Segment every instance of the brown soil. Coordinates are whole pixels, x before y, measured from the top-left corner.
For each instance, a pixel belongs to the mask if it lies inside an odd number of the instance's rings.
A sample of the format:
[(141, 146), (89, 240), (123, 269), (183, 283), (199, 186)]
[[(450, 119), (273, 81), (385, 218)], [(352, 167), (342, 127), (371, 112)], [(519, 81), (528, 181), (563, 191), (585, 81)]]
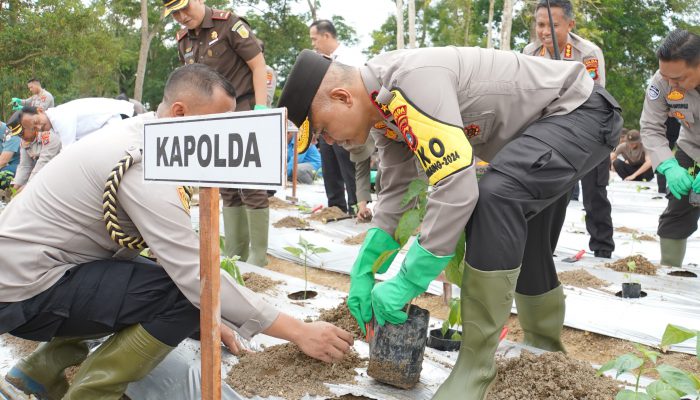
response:
[(344, 243), (350, 245), (360, 245), (364, 242), (367, 232), (363, 232), (363, 233), (344, 239)]
[(562, 272), (558, 274), (559, 280), (562, 284), (568, 285), (581, 288), (601, 288), (609, 285), (611, 283), (600, 279), (592, 275), (583, 269), (576, 270)]
[(357, 322), (350, 312), (347, 306), (347, 298), (339, 305), (332, 309), (325, 309), (320, 312), (319, 320), (331, 323), (353, 334), (354, 338), (360, 340), (364, 340), (364, 337), (359, 327)]
[(244, 273), (242, 276), (246, 287), (255, 292), (260, 293), (265, 292), (273, 288), (283, 282), (271, 279), (271, 278), (254, 273), (248, 273)]
[(31, 341), (19, 338), (15, 336), (8, 334), (4, 334), (0, 336), (4, 342), (5, 346), (9, 347), (11, 351), (12, 356), (18, 359), (26, 357), (34, 351), (40, 343), (40, 342)]
[[(418, 376), (412, 375), (407, 376), (403, 372), (408, 370), (408, 362), (405, 362), (398, 364), (386, 361), (370, 360), (367, 370), (367, 375), (377, 380), (402, 389), (411, 389), (416, 385)], [(415, 380), (410, 380), (411, 376)]]
[(627, 263), (631, 261), (635, 261), (636, 267), (632, 273), (644, 275), (656, 275), (657, 267), (646, 259), (643, 255), (633, 255), (633, 256), (629, 256), (611, 263), (605, 263), (605, 267), (612, 269), (616, 271), (621, 272), (630, 273), (629, 269)]
[(638, 234), (639, 232), (638, 230), (631, 228), (623, 226), (621, 227), (614, 228), (615, 231), (623, 233), (633, 233)]
[(233, 388), (246, 397), (252, 397), (257, 395), (263, 398), (274, 396), (278, 396), (290, 399), (300, 399), (306, 394), (327, 396), (331, 394), (323, 383), (352, 383), (356, 374), (355, 368), (363, 367), (365, 363), (353, 350), (339, 363), (327, 364), (307, 356), (294, 344), (288, 343), (270, 347), (261, 352), (246, 354), (240, 358), (240, 362), (233, 367), (226, 381)]
[(288, 216), (281, 219), (273, 224), (274, 227), (281, 228), (306, 228), (309, 226), (307, 221), (304, 220), (297, 217)]
[(495, 383), (486, 399), (491, 400), (530, 399), (581, 400), (608, 400), (613, 399), (619, 390), (618, 383), (608, 377), (599, 377), (589, 363), (573, 359), (562, 353), (546, 353), (538, 356), (525, 351), (517, 358), (498, 361), (498, 373)]
[(641, 241), (654, 241), (654, 242), (658, 241), (656, 237), (651, 235), (643, 234), (645, 235), (638, 236), (637, 239)]
[[(623, 354), (635, 351), (634, 343), (585, 331), (564, 327), (562, 334), (562, 340), (569, 354), (572, 358), (600, 365)], [(340, 291), (349, 292), (350, 278), (346, 275), (310, 267), (308, 273), (308, 281), (330, 287)], [(700, 374), (700, 365), (695, 356), (681, 353), (661, 354), (659, 361), (696, 374)], [(424, 294), (415, 299), (413, 303), (423, 308), (428, 309), (433, 317), (445, 320), (449, 313), (449, 308), (445, 305), (442, 297), (428, 294)], [(303, 279), (304, 267), (296, 264), (270, 256), (267, 268), (273, 270)], [(507, 339), (516, 342), (522, 342), (523, 335), (516, 315), (512, 315), (507, 324), (509, 328)]]
[(294, 205), (287, 202), (274, 196), (270, 196), (272, 197), (269, 197), (269, 207), (272, 209), (293, 209), (297, 208)]
[(333, 206), (334, 207), (327, 207), (317, 212), (310, 215), (307, 219), (317, 221), (321, 221), (324, 219), (338, 218), (346, 216), (347, 214), (337, 207)]

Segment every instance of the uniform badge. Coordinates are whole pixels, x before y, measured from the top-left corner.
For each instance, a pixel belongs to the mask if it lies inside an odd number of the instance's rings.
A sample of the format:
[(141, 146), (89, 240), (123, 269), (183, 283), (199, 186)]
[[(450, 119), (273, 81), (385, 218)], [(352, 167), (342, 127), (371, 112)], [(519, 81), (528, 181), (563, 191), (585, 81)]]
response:
[(377, 122), (374, 126), (375, 129), (383, 129), (387, 128), (387, 126), (385, 122), (381, 121), (379, 122)]
[(545, 56), (546, 52), (546, 50), (544, 46), (543, 45), (540, 51), (540, 56), (543, 57)]
[(382, 115), (385, 119), (390, 117), (391, 113), (387, 105), (386, 104), (382, 104), (376, 101), (376, 99), (378, 95), (378, 91), (375, 91), (370, 94), (371, 100), (374, 106), (380, 111)]
[(676, 112), (673, 112), (673, 116), (676, 118), (680, 120), (685, 120), (685, 118), (686, 118), (684, 114), (678, 111), (674, 111)]
[(418, 146), (418, 139), (414, 134), (409, 123), (407, 112), (407, 105), (402, 105), (397, 107), (393, 111), (393, 116), (396, 123), (406, 143), (411, 151), (415, 152)]
[(660, 93), (660, 89), (656, 86), (652, 84), (653, 85), (650, 85), (647, 91), (647, 95), (650, 100), (654, 100), (658, 99)]
[(243, 21), (240, 20), (234, 24), (232, 28), (232, 31), (234, 31), (239, 34), (240, 37), (241, 35), (241, 38), (246, 39), (249, 37), (249, 32), (245, 25), (244, 25)]
[(479, 125), (473, 124), (471, 124), (464, 128), (465, 135), (466, 135), (468, 139), (472, 139), (480, 135), (481, 131)]
[(599, 78), (598, 69), (599, 63), (598, 59), (594, 58), (591, 58), (584, 61), (584, 64), (589, 74), (593, 80), (595, 80)]
[(210, 57), (214, 56), (213, 55), (213, 53), (211, 49), (210, 48), (207, 52), (207, 55)]
[(211, 39), (217, 39), (218, 37), (218, 33), (216, 31), (212, 31), (211, 34)]
[(677, 90), (673, 90), (668, 94), (667, 99), (673, 101), (679, 101), (684, 99), (684, 93)]
[[(573, 46), (569, 43), (566, 44), (565, 50), (564, 59), (572, 59), (573, 57)], [(597, 63), (597, 60), (596, 61)]]
[(180, 187), (177, 188), (178, 194), (179, 197), (184, 209), (187, 213), (189, 216), (190, 212), (190, 197), (187, 193), (184, 188), (180, 186)]
[(187, 47), (185, 51), (186, 53), (190, 53), (192, 51), (192, 47)]
[(44, 146), (49, 144), (50, 142), (50, 132), (46, 131), (48, 132), (42, 132), (41, 135), (41, 141)]
[(272, 87), (273, 79), (273, 73), (268, 71), (266, 75), (267, 82), (267, 86), (268, 88)]

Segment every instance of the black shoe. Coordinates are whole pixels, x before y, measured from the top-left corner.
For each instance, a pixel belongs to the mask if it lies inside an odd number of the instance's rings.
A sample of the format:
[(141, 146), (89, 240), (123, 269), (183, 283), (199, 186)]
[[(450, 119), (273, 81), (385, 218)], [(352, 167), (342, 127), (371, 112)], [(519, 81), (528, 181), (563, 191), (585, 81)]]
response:
[(598, 250), (594, 251), (594, 256), (598, 258), (605, 258), (610, 259), (612, 255), (612, 253), (611, 251), (603, 250)]

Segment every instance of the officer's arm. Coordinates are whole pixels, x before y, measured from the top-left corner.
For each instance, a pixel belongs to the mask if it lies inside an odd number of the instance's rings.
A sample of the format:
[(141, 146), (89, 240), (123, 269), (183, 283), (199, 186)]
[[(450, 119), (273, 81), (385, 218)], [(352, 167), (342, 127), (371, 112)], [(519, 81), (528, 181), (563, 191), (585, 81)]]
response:
[[(48, 139), (45, 140), (41, 137), (38, 139), (43, 141), (43, 144), (40, 155), (30, 175), (29, 180), (30, 180), (50, 161), (61, 151), (62, 146), (60, 138), (52, 132), (48, 132)], [(43, 133), (39, 133), (40, 136), (46, 132), (41, 132)]]
[(361, 161), (355, 162), (355, 171), (356, 193), (356, 197), (358, 202), (367, 202), (371, 201), (371, 192), (370, 172), (371, 156), (366, 159)]
[(17, 168), (15, 176), (13, 180), (13, 184), (20, 186), (26, 184), (28, 180), (32, 170), (32, 160), (25, 148), (20, 148), (20, 162)]
[[(176, 187), (167, 185), (144, 182), (142, 164), (137, 162), (125, 176), (118, 191), (118, 201), (170, 277), (189, 301), (198, 308), (200, 307), (199, 250), (199, 239), (192, 227), (190, 217)], [(223, 322), (247, 339), (268, 328), (275, 320), (279, 313), (270, 305), (259, 298), (257, 294), (243, 287), (236, 285), (229, 275), (224, 273), (221, 277), (221, 314)]]
[(2, 151), (2, 153), (0, 153), (0, 169), (4, 168), (9, 162), (12, 158), (14, 154), (14, 152), (10, 151)]
[(46, 98), (42, 106), (44, 110), (54, 107), (54, 100), (53, 96), (49, 93), (47, 93)]
[(673, 157), (666, 134), (665, 123), (668, 117), (669, 107), (666, 101), (666, 95), (668, 91), (668, 84), (662, 80), (660, 76), (657, 72), (647, 90), (645, 97), (642, 113), (640, 120), (640, 133), (644, 147), (650, 155), (653, 168), (655, 169), (664, 161)]
[(251, 59), (246, 61), (247, 64), (252, 71), (256, 105), (262, 105), (267, 106), (268, 103), (267, 98), (268, 94), (267, 83), (267, 68), (263, 54), (260, 53)]

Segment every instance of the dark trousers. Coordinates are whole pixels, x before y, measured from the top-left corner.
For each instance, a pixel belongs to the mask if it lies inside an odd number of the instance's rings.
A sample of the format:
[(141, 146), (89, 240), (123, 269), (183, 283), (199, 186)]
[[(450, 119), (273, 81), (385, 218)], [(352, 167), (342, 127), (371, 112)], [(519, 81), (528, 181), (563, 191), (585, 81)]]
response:
[(29, 299), (15, 303), (0, 303), (0, 318), (16, 318), (19, 309), (26, 321), (10, 331), (12, 335), (29, 340), (48, 341), (55, 337), (89, 336), (114, 333), (134, 324), (140, 324), (153, 336), (160, 341), (173, 347), (199, 330), (199, 310), (186, 299), (162, 267), (145, 259), (136, 261), (125, 261), (107, 260), (91, 262), (77, 266), (67, 271), (61, 279), (49, 289)]
[(221, 188), (220, 193), (224, 207), (236, 207), (245, 206), (251, 209), (263, 209), (269, 207), (269, 196), (267, 190), (251, 189), (243, 189)]
[[(328, 207), (335, 206), (348, 213), (348, 206), (351, 207), (357, 203), (356, 194), (355, 171), (355, 167), (350, 159), (349, 152), (337, 144), (330, 145), (321, 140), (319, 141), (324, 185), (328, 201)], [(347, 202), (345, 196), (345, 192), (347, 192)]]
[[(696, 231), (698, 227), (698, 218), (700, 218), (700, 208), (689, 205), (689, 195), (682, 196), (680, 200), (676, 199), (670, 192), (666, 197), (668, 198), (668, 204), (666, 208), (659, 218), (659, 225), (657, 233), (661, 238), (674, 239), (686, 239)], [(685, 168), (689, 168), (695, 166), (695, 161), (679, 148), (678, 148), (675, 154), (680, 166)]]
[[(629, 164), (624, 161), (620, 159), (616, 159), (613, 163), (613, 167), (617, 173), (623, 180), (635, 173), (643, 164), (643, 162), (641, 163)], [(651, 181), (654, 177), (653, 169), (650, 169), (639, 175), (633, 180), (637, 181)]]
[(592, 95), (583, 105), (569, 114), (542, 119), (527, 127), (524, 133), (502, 148), (490, 163), (491, 167), (479, 181), (479, 200), (466, 229), (467, 244), (466, 261), (476, 269), (485, 271), (506, 270), (522, 267), (516, 290), (525, 295), (539, 295), (559, 285), (552, 256), (563, 222), (563, 211), (573, 184), (599, 165), (607, 158), (617, 142), (623, 124), (618, 104), (603, 88), (596, 86)]
[(585, 218), (587, 230), (590, 236), (589, 245), (590, 250), (605, 257), (610, 257), (611, 254), (615, 247), (613, 239), (613, 227), (611, 215), (611, 205), (607, 196), (607, 186), (609, 181), (610, 167), (610, 161), (609, 156), (581, 178), (581, 185), (583, 197), (583, 203), (586, 214)]

